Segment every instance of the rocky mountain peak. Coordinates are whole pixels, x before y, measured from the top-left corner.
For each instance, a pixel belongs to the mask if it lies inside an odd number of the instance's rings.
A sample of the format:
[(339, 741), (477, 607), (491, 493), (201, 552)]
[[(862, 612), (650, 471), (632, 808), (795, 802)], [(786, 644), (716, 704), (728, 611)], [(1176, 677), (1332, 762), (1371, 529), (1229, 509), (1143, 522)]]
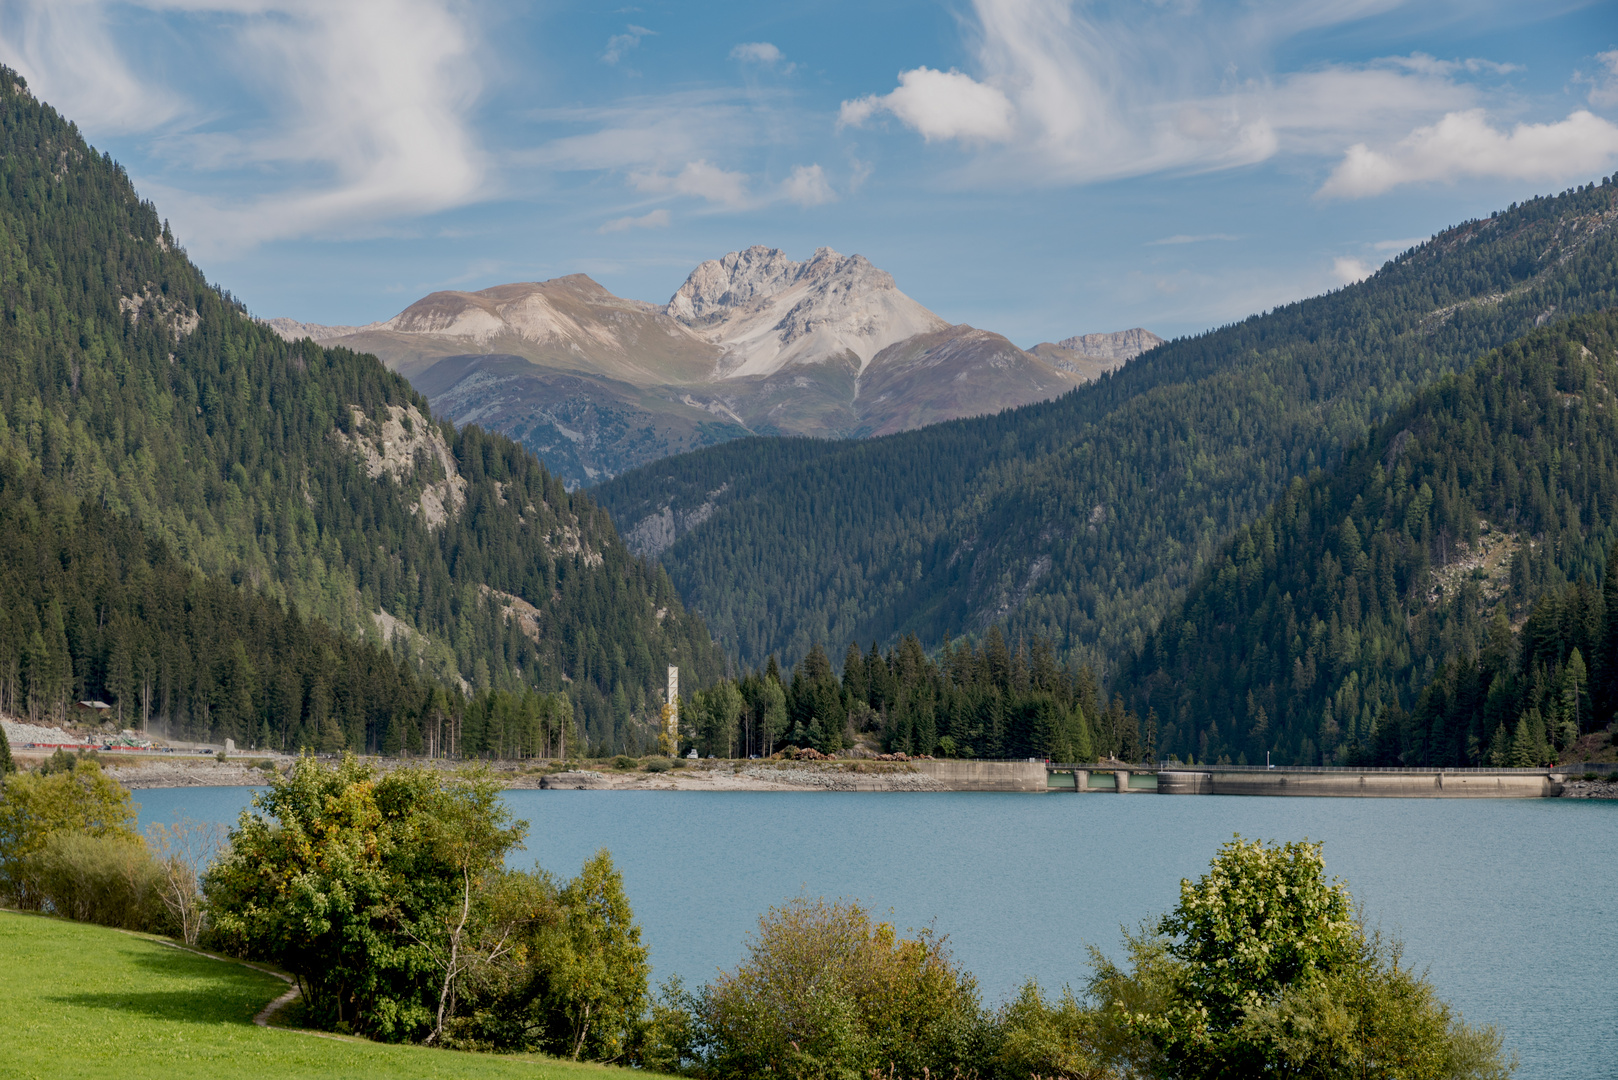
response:
[(768, 375), (791, 363), (810, 364), (851, 357), (862, 369), (880, 349), (911, 336), (943, 328), (949, 324), (898, 290), (893, 278), (860, 255), (844, 256), (824, 246), (803, 262), (794, 261), (779, 249), (758, 245), (699, 264), (671, 299), (665, 313), (722, 348), (721, 376)]

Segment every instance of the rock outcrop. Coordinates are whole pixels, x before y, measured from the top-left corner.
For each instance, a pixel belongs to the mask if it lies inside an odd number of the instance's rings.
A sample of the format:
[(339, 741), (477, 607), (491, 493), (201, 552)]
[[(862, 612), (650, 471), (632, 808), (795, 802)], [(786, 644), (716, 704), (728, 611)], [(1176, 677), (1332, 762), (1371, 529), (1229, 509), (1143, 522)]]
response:
[(845, 257), (828, 248), (819, 248), (809, 260), (795, 263), (781, 251), (759, 245), (699, 264), (664, 309), (670, 317), (695, 330), (722, 350), (721, 378), (771, 375), (791, 364), (815, 364), (849, 355), (857, 357), (861, 371), (880, 350), (918, 334), (944, 329), (950, 324), (898, 290), (892, 276), (858, 255)]

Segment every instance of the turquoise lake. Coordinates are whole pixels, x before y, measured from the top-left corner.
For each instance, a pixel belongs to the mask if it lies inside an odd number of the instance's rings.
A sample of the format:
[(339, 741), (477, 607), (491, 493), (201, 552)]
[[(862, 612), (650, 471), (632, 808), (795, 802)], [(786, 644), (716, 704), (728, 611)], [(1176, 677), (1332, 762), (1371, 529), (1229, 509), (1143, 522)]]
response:
[[(1403, 938), (1407, 957), (1470, 1022), (1497, 1024), (1520, 1059), (1523, 1079), (1618, 1077), (1618, 802), (1545, 800), (1407, 800), (1073, 795), (567, 791), (514, 791), (507, 796), (515, 813), (531, 823), (527, 851), (514, 861), (570, 876), (599, 847), (613, 852), (660, 978), (677, 973), (694, 986), (736, 962), (760, 912), (795, 895), (859, 898), (900, 927), (932, 926), (948, 936), (957, 960), (977, 976), (986, 1001), (998, 1004), (1030, 976), (1048, 988), (1084, 983), (1089, 943), (1117, 956), (1120, 926), (1158, 915), (1175, 904), (1179, 879), (1200, 875), (1219, 844), (1232, 836), (1323, 840), (1328, 871), (1348, 881), (1369, 922)], [(143, 821), (182, 817), (231, 822), (252, 797), (249, 788), (196, 788), (136, 791)]]

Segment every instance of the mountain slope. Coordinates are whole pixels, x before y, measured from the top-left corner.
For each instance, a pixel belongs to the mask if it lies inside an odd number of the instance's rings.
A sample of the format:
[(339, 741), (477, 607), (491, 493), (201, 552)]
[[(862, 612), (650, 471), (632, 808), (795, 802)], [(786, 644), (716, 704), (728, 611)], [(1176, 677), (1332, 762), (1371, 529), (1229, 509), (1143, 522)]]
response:
[(1117, 366), (1159, 339), (1141, 330), (1083, 337), (1097, 355), (1047, 343), (1026, 354), (997, 335), (949, 324), (897, 289), (892, 277), (859, 256), (845, 257), (824, 248), (800, 263), (776, 249), (757, 246), (700, 264), (664, 307), (615, 296), (584, 275), (463, 292), (434, 292), (388, 320), (363, 327), (322, 327), (279, 318), (268, 323), (280, 336), (375, 353), (428, 396), (435, 411), (459, 424), (473, 422), (521, 440), (570, 486), (591, 484), (658, 458), (748, 434), (800, 434), (840, 438), (884, 433), (1045, 399)]
[[(1540, 725), (1558, 672), (1567, 648), (1541, 668), (1529, 641), (1518, 674), (1508, 627), (1526, 618), (1537, 600), (1597, 574), (1618, 532), (1618, 317), (1608, 312), (1545, 328), (1484, 357), (1463, 374), (1443, 380), (1379, 426), (1331, 472), (1294, 481), (1277, 505), (1226, 543), (1117, 683), (1131, 705), (1160, 717), (1162, 751), (1196, 758), (1312, 764), (1373, 756), (1377, 742), (1392, 743), (1380, 765), (1464, 766), (1485, 765), (1497, 730), (1515, 731), (1530, 707)], [(1593, 631), (1576, 633), (1599, 688), (1595, 708), (1569, 710), (1572, 729), (1551, 744), (1606, 725), (1612, 714), (1618, 670), (1592, 641), (1602, 637), (1599, 615)], [(1427, 721), (1397, 729), (1435, 675), (1450, 669), (1476, 691), (1470, 707), (1424, 711)], [(1487, 677), (1478, 687), (1480, 657)]]
[[(124, 518), (207, 579), (248, 588), (350, 636), (384, 644), (450, 685), (567, 689), (595, 741), (608, 746), (630, 734), (633, 718), (655, 713), (663, 663), (679, 662), (699, 681), (718, 672), (720, 662), (700, 621), (686, 616), (664, 574), (632, 557), (593, 501), (567, 492), (533, 457), (506, 438), (429, 421), (427, 401), (370, 356), (281, 339), (208, 284), (114, 162), (87, 147), (71, 125), (32, 97), (15, 73), (0, 69), (0, 453), (21, 478), (35, 477), (67, 505), (90, 502)], [(102, 635), (69, 631), (89, 651), (70, 657), (81, 689), (106, 665)], [(187, 732), (206, 733), (206, 713), (168, 717)], [(319, 703), (304, 686), (303, 720), (316, 721)], [(96, 617), (92, 609), (62, 613), (67, 621)]]
[(597, 494), (629, 535), (644, 521), (668, 516), (677, 523), (711, 502), (704, 519), (660, 554), (683, 595), (745, 662), (758, 663), (772, 651), (794, 660), (815, 641), (888, 640), (914, 630), (928, 645), (1002, 621), (1010, 632), (1048, 635), (1066, 655), (1089, 658), (1105, 670), (1138, 648), (1206, 560), (1235, 529), (1259, 516), (1291, 480), (1341, 453), (1419, 388), (1541, 323), (1618, 302), (1618, 189), (1607, 183), (1533, 201), (1447, 231), (1398, 258), (1364, 282), (1193, 338), (1167, 343), (1055, 401), (827, 450), (763, 475), (722, 446), (665, 460), (604, 484)]

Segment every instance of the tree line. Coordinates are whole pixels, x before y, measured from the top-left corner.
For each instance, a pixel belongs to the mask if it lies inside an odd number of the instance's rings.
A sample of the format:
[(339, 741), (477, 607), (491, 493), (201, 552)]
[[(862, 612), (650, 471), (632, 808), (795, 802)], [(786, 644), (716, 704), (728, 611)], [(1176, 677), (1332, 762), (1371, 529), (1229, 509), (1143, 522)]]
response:
[(839, 675), (818, 643), (787, 673), (770, 656), (764, 668), (737, 679), (721, 679), (681, 701), (682, 748), (717, 757), (767, 755), (787, 747), (811, 748), (826, 755), (845, 750), (865, 737), (889, 753), (989, 759), (1031, 757), (1074, 762), (1113, 758), (1131, 761), (1152, 760), (1156, 752), (1156, 716), (1149, 714), (1144, 721), (1118, 697), (1107, 703), (1091, 669), (1059, 666), (1052, 644), (1039, 638), (1010, 648), (996, 627), (979, 642), (947, 642), (931, 657), (913, 634), (884, 652), (873, 642), (868, 651), (848, 645)]

